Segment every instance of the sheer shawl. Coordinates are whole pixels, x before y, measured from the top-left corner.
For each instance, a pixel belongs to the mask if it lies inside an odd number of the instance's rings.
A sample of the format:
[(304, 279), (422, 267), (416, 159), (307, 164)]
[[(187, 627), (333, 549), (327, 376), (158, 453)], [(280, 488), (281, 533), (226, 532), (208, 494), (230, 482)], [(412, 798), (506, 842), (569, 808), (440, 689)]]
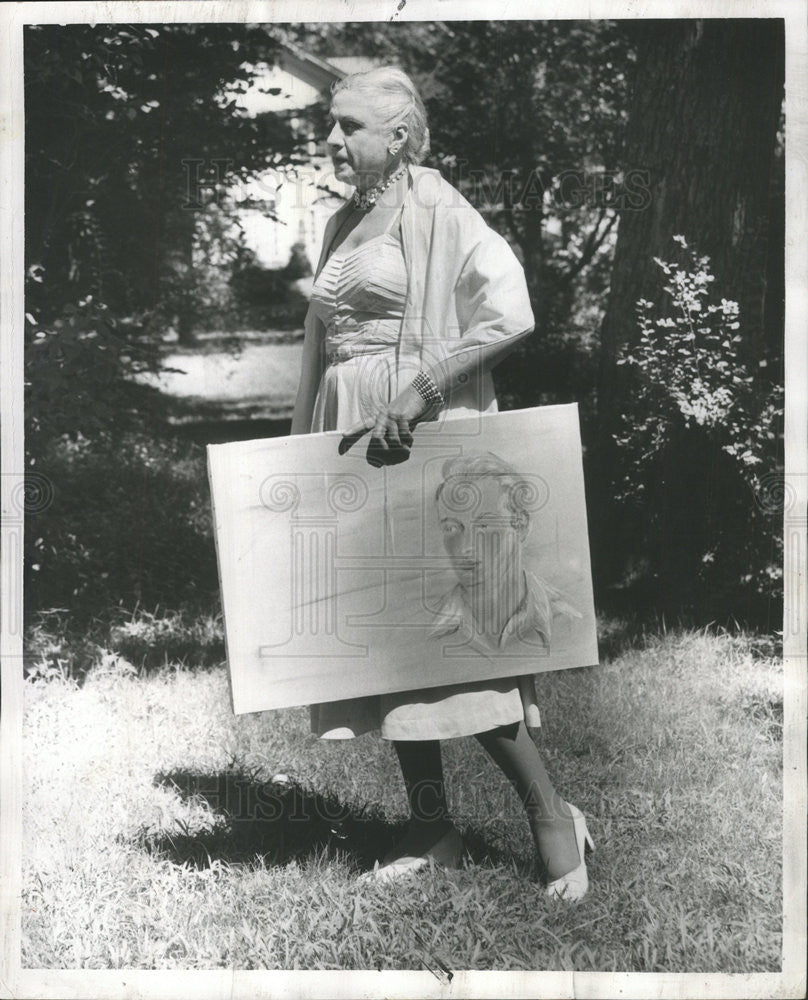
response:
[[(428, 168), (410, 167), (410, 186), (402, 208), (401, 224), (403, 249), (408, 275), (408, 293), (399, 342), (394, 395), (406, 386), (419, 368), (430, 368), (448, 357), (499, 341), (518, 341), (533, 330), (534, 322), (522, 266), (505, 239), (489, 227), (473, 206), (437, 172)], [(309, 433), (314, 405), (325, 364), (325, 329), (310, 307), (306, 317), (301, 375), (292, 424), (292, 434)], [(461, 416), (497, 410), (492, 377), (482, 369), (448, 397), (445, 416)], [(324, 264), (326, 250), (349, 208), (343, 205), (328, 222), (316, 274)]]

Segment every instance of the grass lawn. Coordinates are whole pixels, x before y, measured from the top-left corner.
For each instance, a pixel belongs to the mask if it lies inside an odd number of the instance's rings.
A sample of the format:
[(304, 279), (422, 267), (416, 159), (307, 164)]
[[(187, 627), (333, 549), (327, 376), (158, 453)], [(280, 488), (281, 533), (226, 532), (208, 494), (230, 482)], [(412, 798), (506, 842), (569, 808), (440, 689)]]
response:
[(752, 972), (781, 969), (782, 676), (779, 663), (752, 638), (680, 631), (613, 654), (602, 667), (540, 676), (537, 683), (544, 724), (540, 743), (559, 791), (586, 812), (597, 849), (590, 862), (591, 893), (577, 906), (546, 900), (537, 879), (529, 830), (517, 798), (472, 738), (443, 744), (450, 801), (470, 854), (463, 869), (432, 869), (395, 886), (357, 884), (357, 874), (394, 840), (405, 819), (405, 797), (392, 746), (371, 735), (335, 745), (309, 736), (306, 709), (235, 718), (230, 711), (225, 668), (168, 667), (141, 675), (116, 653), (103, 655), (80, 686), (65, 676), (26, 681), (23, 943), (23, 968), (436, 969)]

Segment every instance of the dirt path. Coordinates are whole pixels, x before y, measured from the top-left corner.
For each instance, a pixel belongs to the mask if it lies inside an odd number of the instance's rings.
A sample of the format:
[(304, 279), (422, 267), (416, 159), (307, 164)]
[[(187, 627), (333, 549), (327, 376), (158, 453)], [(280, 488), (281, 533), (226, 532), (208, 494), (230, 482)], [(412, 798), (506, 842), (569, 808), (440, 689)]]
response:
[(247, 344), (236, 354), (225, 351), (215, 352), (201, 350), (197, 353), (179, 352), (166, 355), (164, 365), (167, 370), (157, 375), (142, 376), (142, 381), (179, 400), (221, 407), (223, 419), (242, 412), (258, 418), (284, 418), (291, 414), (300, 371), (302, 343)]

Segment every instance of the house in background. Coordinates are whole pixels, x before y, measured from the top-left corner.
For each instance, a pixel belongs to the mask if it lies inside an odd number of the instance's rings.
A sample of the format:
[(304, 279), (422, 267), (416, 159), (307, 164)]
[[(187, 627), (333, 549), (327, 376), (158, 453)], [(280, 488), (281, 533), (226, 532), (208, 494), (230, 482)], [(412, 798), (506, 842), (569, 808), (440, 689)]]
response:
[[(260, 263), (267, 268), (281, 268), (288, 262), (294, 245), (302, 245), (313, 270), (317, 263), (326, 222), (350, 194), (351, 188), (336, 180), (324, 141), (311, 135), (308, 144), (310, 163), (297, 168), (294, 175), (271, 170), (234, 192), (247, 245), (256, 255)], [(254, 86), (237, 97), (237, 105), (251, 115), (267, 112), (290, 111), (306, 108), (327, 95), (333, 83), (351, 73), (373, 68), (378, 62), (364, 57), (337, 57), (326, 60), (313, 55), (292, 44), (285, 44), (276, 65), (262, 67)], [(302, 127), (304, 123), (292, 117), (292, 127)]]

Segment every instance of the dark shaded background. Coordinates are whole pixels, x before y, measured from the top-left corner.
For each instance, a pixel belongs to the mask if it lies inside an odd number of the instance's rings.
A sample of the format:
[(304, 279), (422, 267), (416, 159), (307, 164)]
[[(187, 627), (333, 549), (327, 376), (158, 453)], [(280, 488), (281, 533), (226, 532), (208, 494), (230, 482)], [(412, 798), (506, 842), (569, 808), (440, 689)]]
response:
[[(718, 20), (653, 22), (442, 22), (272, 25), (51, 25), (26, 27), (26, 449), (29, 472), (51, 481), (54, 500), (26, 519), (26, 617), (30, 629), (54, 620), (84, 636), (104, 632), (133, 612), (217, 615), (218, 591), (203, 446), (206, 441), (287, 433), (286, 419), (236, 426), (212, 412), (191, 412), (132, 379), (159, 367), (170, 328), (191, 351), (211, 332), (236, 351), (244, 330), (298, 337), (306, 304), (293, 282), (307, 270), (299, 255), (278, 271), (264, 270), (234, 233), (226, 186), (267, 169), (290, 170), (307, 157), (305, 141), (324, 134), (325, 100), (293, 123), (289, 114), (239, 115), (229, 88), (248, 88), (255, 63), (273, 61), (284, 44), (321, 56), (362, 55), (398, 63), (415, 78), (429, 110), (433, 165), (463, 192), (510, 242), (524, 265), (537, 322), (534, 337), (495, 372), (501, 405), (511, 407), (578, 401), (581, 412), (597, 604), (605, 614), (777, 629), (781, 621), (781, 537), (784, 189), (782, 20)], [(728, 340), (721, 312), (688, 340), (680, 303), (655, 257), (688, 275), (712, 274), (703, 303), (737, 302), (739, 326)], [(672, 318), (682, 328), (658, 327), (642, 349), (638, 300), (651, 323)], [(189, 198), (187, 161), (198, 160), (209, 187)], [(687, 415), (706, 406), (703, 422)]]

